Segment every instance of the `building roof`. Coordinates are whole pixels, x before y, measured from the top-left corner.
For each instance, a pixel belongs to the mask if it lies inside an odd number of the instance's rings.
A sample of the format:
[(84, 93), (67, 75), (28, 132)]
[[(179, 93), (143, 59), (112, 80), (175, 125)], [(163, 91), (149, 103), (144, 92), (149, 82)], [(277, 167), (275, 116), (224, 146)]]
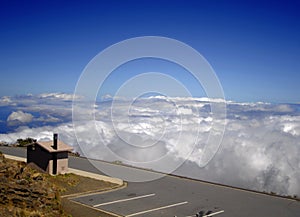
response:
[(53, 141), (40, 141), (35, 143), (39, 145), (42, 147), (47, 150), (47, 151), (52, 153), (53, 152), (71, 151), (74, 149), (70, 146), (59, 140), (58, 139), (57, 146), (58, 146), (56, 151), (56, 149), (53, 149)]

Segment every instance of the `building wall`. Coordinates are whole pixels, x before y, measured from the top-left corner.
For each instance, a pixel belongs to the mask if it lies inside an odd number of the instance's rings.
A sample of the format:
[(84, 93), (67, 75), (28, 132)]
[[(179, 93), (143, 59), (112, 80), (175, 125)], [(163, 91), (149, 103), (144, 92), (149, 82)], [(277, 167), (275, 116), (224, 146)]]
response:
[(49, 163), (50, 159), (52, 159), (51, 153), (47, 152), (46, 150), (42, 148), (38, 145), (31, 145), (27, 147), (27, 163), (33, 162), (34, 163), (42, 169), (48, 172)]
[(49, 153), (49, 152), (38, 145), (31, 145), (27, 147), (27, 163), (33, 162), (34, 163), (46, 172), (52, 175), (53, 175), (53, 156), (56, 155), (57, 157), (57, 174), (63, 174), (67, 173), (68, 169), (68, 153), (67, 151), (54, 153)]
[[(58, 159), (57, 162), (57, 173), (56, 175), (60, 174), (64, 174), (68, 172), (68, 158), (63, 158), (65, 159)], [(53, 175), (54, 175), (53, 172), (53, 160), (50, 160), (46, 171), (50, 174)]]
[(53, 175), (53, 160), (51, 160), (53, 159), (49, 160), (49, 163), (46, 171), (48, 171), (46, 172), (52, 175)]
[(57, 173), (60, 174), (64, 174), (68, 172), (68, 159), (66, 158), (62, 159), (58, 159), (57, 166)]

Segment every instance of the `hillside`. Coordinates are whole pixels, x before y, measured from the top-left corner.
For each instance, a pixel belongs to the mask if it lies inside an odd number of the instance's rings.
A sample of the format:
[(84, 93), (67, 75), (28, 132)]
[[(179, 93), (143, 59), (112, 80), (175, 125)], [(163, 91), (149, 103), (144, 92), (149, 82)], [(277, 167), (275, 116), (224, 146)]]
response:
[(59, 190), (61, 190), (46, 180), (48, 175), (41, 173), (22, 162), (14, 161), (5, 158), (1, 152), (0, 154), (0, 212), (2, 217), (9, 216), (47, 216), (51, 217), (58, 216), (67, 216), (64, 212), (60, 203)]
[(110, 216), (101, 212), (73, 203), (68, 199), (68, 195), (79, 194), (86, 192), (107, 190), (109, 189), (118, 187), (118, 185), (111, 183), (71, 174), (60, 175), (56, 176), (51, 176), (42, 172), (34, 165), (8, 159), (7, 160), (0, 151), (0, 211), (1, 217), (10, 217), (14, 216), (21, 217), (54, 217), (63, 216), (61, 217), (71, 216), (75, 217), (88, 215), (92, 217), (95, 216)]

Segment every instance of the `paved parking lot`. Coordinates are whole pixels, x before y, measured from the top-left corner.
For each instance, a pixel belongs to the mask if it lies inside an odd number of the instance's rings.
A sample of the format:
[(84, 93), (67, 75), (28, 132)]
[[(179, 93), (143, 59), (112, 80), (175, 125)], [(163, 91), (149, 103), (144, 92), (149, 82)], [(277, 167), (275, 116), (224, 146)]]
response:
[(223, 211), (220, 207), (206, 207), (198, 203), (198, 205), (191, 201), (185, 200), (185, 197), (165, 197), (163, 193), (157, 192), (147, 192), (142, 193), (134, 192), (128, 188), (108, 193), (102, 193), (78, 197), (71, 200), (73, 200), (90, 206), (94, 208), (103, 210), (107, 212), (116, 214), (120, 216), (124, 216), (128, 217), (139, 216), (153, 217), (164, 216), (185, 216), (183, 217), (191, 216), (195, 216), (196, 212), (202, 211), (206, 212), (211, 210), (213, 214), (216, 213), (217, 214)]
[[(88, 195), (72, 199), (74, 201), (84, 204), (95, 209), (100, 209), (115, 213), (121, 216), (166, 217), (180, 217), (195, 216), (196, 212), (210, 210), (214, 212), (225, 211), (215, 216), (220, 217), (256, 217), (277, 216), (292, 217), (299, 216), (300, 210), (300, 202), (290, 199), (277, 197), (255, 192), (228, 187), (210, 183), (168, 175), (160, 179), (154, 181), (141, 183), (128, 183), (128, 187), (114, 191), (101, 194)], [(97, 174), (101, 173), (86, 159), (82, 158), (70, 157), (69, 162), (70, 167)], [(122, 171), (128, 171), (128, 175), (139, 171), (141, 175), (148, 175), (152, 172), (116, 165), (100, 161), (93, 162), (99, 164), (108, 168), (113, 167)], [(23, 157), (26, 156), (25, 150), (16, 148), (0, 147), (0, 150), (7, 154)]]
[(284, 198), (276, 197), (254, 192), (206, 183), (199, 181), (171, 176), (165, 176), (164, 178), (146, 183), (128, 183), (127, 187), (122, 189), (101, 194), (90, 195), (74, 198), (73, 200), (101, 210), (117, 214), (117, 216), (169, 217), (181, 217), (194, 216), (197, 212), (202, 211), (206, 212), (210, 210), (214, 213), (224, 211), (215, 216), (220, 217), (258, 217), (273, 216), (296, 217), (300, 212), (300, 202)]

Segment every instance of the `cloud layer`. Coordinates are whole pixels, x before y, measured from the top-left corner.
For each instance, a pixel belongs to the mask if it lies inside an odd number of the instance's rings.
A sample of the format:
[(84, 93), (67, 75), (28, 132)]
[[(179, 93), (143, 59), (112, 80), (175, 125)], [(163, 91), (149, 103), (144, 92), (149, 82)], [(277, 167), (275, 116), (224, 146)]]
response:
[(32, 121), (33, 117), (30, 113), (28, 113), (21, 111), (16, 111), (18, 112), (13, 112), (8, 116), (7, 121), (8, 122), (10, 123), (15, 122), (27, 123)]
[[(89, 157), (111, 161), (122, 159), (123, 162), (138, 165), (142, 162), (156, 161), (166, 156), (171, 159), (171, 163), (186, 162), (175, 173), (195, 178), (262, 191), (275, 192), (285, 195), (300, 195), (300, 111), (300, 105), (259, 103), (245, 103), (227, 102), (227, 109), (226, 128), (220, 148), (214, 158), (202, 169), (201, 164), (201, 157), (205, 148), (210, 148), (214, 144), (206, 144), (210, 135), (217, 132), (212, 130), (217, 127), (220, 120), (212, 118), (210, 107), (211, 100), (204, 98), (179, 98), (151, 97), (134, 101), (128, 110), (126, 101), (119, 100), (112, 105), (110, 101), (98, 103), (95, 107), (95, 122), (80, 118), (76, 130), (76, 139), (71, 119), (71, 102), (59, 97), (49, 94), (43, 97), (30, 96), (22, 101), (5, 97), (1, 103), (9, 103), (16, 112), (12, 112), (8, 119), (16, 119), (28, 123), (40, 120), (47, 123), (43, 125), (32, 127), (25, 126), (17, 128), (12, 133), (0, 134), (0, 140), (12, 142), (19, 138), (33, 137), (41, 140), (52, 139), (52, 132), (58, 132), (62, 140), (74, 146), (76, 150), (82, 152)], [(168, 166), (159, 163), (154, 169), (168, 172)], [(86, 114), (94, 110), (82, 106), (82, 113)], [(50, 120), (57, 121), (55, 125), (49, 124)], [(48, 101), (43, 101), (45, 97)], [(215, 99), (214, 103), (219, 103)]]

